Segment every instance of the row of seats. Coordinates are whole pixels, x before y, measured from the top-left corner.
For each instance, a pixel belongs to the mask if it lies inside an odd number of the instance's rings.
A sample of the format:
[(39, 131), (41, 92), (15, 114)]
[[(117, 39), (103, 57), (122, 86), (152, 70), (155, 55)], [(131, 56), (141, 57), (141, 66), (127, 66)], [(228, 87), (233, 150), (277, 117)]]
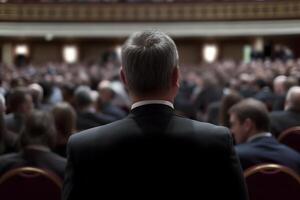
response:
[[(41, 169), (29, 167), (21, 167), (23, 168), (12, 169), (0, 178), (0, 198), (5, 199), (24, 200), (22, 199), (41, 200), (39, 199), (48, 200), (58, 200), (61, 198), (62, 184), (62, 180), (53, 173)], [(248, 189), (250, 200), (267, 200), (265, 199), (280, 200), (286, 199), (291, 200), (297, 200), (300, 196), (300, 178), (296, 172), (286, 167), (275, 164), (261, 164), (250, 168), (245, 171), (244, 174)]]

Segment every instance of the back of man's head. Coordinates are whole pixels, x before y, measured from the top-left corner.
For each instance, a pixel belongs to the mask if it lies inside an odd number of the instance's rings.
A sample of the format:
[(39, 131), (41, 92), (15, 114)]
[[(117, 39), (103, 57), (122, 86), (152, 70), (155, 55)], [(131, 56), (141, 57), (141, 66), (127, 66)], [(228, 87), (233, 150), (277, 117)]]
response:
[(178, 54), (176, 46), (174, 42), (170, 37), (163, 33), (159, 31), (146, 31), (133, 34), (125, 43), (122, 48), (122, 65), (126, 78), (128, 88), (133, 94), (137, 95), (141, 95), (150, 94), (154, 92), (162, 92), (166, 90), (170, 89), (172, 81), (172, 75), (174, 68), (178, 66)]
[(16, 87), (18, 88), (13, 89), (9, 95), (8, 96), (8, 102), (9, 110), (13, 112), (20, 112), (22, 113), (28, 110), (29, 113), (31, 111), (31, 107), (32, 100), (29, 92), (26, 88), (20, 87)]
[(82, 109), (87, 107), (91, 105), (93, 103), (93, 99), (91, 93), (92, 92), (90, 88), (87, 86), (79, 86), (75, 91), (74, 95), (75, 99), (75, 103), (78, 109)]
[(268, 115), (268, 111), (265, 105), (260, 101), (250, 98), (241, 101), (230, 108), (229, 113), (233, 113), (237, 116), (238, 120), (242, 123), (247, 119), (250, 119), (254, 124), (258, 132), (269, 132), (270, 122)]
[(73, 133), (76, 128), (76, 113), (74, 109), (69, 103), (65, 102), (61, 102), (61, 103), (56, 104), (52, 110), (52, 112), (54, 119), (55, 125), (57, 132), (58, 136), (65, 137), (67, 138), (68, 137)]
[(25, 127), (21, 134), (20, 139), (20, 143), (22, 147), (25, 147), (31, 145), (41, 145), (51, 147), (53, 147), (55, 142), (56, 137), (56, 133), (53, 118), (51, 114), (43, 111), (39, 111), (35, 110), (31, 112), (31, 113), (27, 118), (25, 123)]
[(295, 86), (291, 87), (288, 91), (286, 98), (285, 106), (285, 110), (290, 110), (298, 112), (300, 112), (300, 86)]

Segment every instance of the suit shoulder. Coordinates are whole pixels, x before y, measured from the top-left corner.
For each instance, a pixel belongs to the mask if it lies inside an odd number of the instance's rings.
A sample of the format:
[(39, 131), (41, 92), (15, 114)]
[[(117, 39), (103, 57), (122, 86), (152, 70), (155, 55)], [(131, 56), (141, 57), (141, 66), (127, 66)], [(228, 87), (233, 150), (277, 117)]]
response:
[(76, 145), (85, 143), (89, 143), (89, 142), (93, 143), (93, 141), (97, 140), (100, 138), (104, 138), (109, 135), (111, 136), (114, 132), (118, 132), (119, 129), (123, 131), (125, 126), (130, 126), (130, 123), (133, 123), (127, 118), (113, 122), (109, 124), (103, 125), (93, 128), (82, 131), (74, 134), (69, 138), (68, 145)]
[(219, 126), (212, 124), (204, 122), (202, 122), (186, 118), (178, 116), (176, 116), (178, 123), (185, 124), (188, 126), (192, 126), (195, 131), (210, 134), (228, 135), (229, 133), (229, 129), (223, 126)]

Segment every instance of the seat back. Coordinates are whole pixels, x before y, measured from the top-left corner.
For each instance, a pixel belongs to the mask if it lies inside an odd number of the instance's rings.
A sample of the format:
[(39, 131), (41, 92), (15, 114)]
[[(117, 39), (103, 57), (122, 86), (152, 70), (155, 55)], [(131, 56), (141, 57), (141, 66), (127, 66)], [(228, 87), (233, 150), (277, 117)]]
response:
[(296, 126), (288, 129), (284, 131), (279, 135), (278, 140), (279, 142), (288, 146), (292, 148), (300, 153), (300, 126)]
[(0, 179), (0, 198), (2, 199), (25, 200), (25, 199), (36, 200), (60, 200), (61, 198), (62, 184), (62, 180), (57, 176), (54, 173), (40, 169), (31, 167), (23, 167), (19, 168), (13, 169), (5, 173)]
[(274, 164), (260, 164), (262, 165), (257, 165), (250, 168), (245, 171), (244, 174), (249, 194), (249, 200), (264, 200), (268, 199), (277, 200), (281, 200), (285, 199), (292, 200), (298, 200), (300, 196), (300, 178), (297, 173), (290, 169), (286, 167), (280, 165)]

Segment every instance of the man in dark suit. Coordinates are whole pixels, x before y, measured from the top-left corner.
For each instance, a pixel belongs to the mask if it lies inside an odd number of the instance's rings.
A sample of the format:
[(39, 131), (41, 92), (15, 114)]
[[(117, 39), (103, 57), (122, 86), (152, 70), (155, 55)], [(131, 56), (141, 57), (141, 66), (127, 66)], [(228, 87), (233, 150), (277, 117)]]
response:
[(32, 110), (33, 108), (32, 96), (31, 95), (27, 89), (22, 87), (18, 87), (14, 89), (13, 89), (9, 95), (8, 96), (8, 103), (11, 113), (5, 116), (5, 124), (8, 130), (17, 134), (21, 133), (20, 132), (23, 128), (26, 117)]
[(50, 148), (54, 146), (55, 140), (55, 132), (54, 123), (50, 114), (40, 111), (33, 111), (28, 117), (25, 122), (25, 127), (23, 131), (20, 136), (21, 151), (17, 153), (13, 153), (7, 154), (0, 156), (0, 177), (6, 172), (11, 169), (20, 167), (29, 166), (36, 167), (48, 170), (53, 172), (63, 179), (66, 163), (66, 159), (52, 152)]
[(292, 86), (288, 91), (285, 102), (285, 110), (283, 111), (275, 111), (270, 114), (271, 124), (271, 133), (276, 137), (277, 137), (285, 130), (292, 127), (296, 126), (300, 126), (300, 86)]
[(243, 169), (246, 169), (254, 165), (268, 163), (274, 163), (286, 166), (294, 170), (300, 174), (300, 154), (287, 146), (279, 143), (272, 135), (269, 131), (270, 123), (266, 106), (261, 102), (257, 100), (251, 99), (246, 99), (235, 105), (229, 110), (230, 116), (231, 130), (234, 135), (236, 143), (236, 151), (240, 159)]
[(95, 101), (92, 96), (92, 92), (90, 88), (86, 86), (81, 86), (76, 89), (74, 96), (75, 96), (75, 100), (77, 115), (76, 126), (78, 131), (84, 130), (102, 125), (110, 123), (117, 120), (115, 117), (98, 112), (97, 114), (95, 106)]
[(118, 120), (123, 118), (126, 117), (126, 112), (124, 111), (120, 108), (115, 105), (112, 104), (113, 99), (115, 98), (116, 94), (112, 87), (111, 86), (111, 82), (105, 80), (105, 81), (100, 82), (98, 86), (99, 96), (97, 102), (98, 106), (98, 110), (103, 113), (109, 116), (111, 116), (117, 119)]
[(68, 161), (63, 192), (63, 200), (88, 199), (104, 199), (118, 197), (134, 199), (155, 198), (169, 198), (200, 199), (204, 197), (208, 199), (220, 199), (243, 200), (247, 198), (244, 180), (240, 165), (233, 148), (231, 136), (226, 128), (198, 122), (175, 115), (172, 103), (177, 93), (179, 86), (178, 56), (176, 46), (172, 39), (162, 32), (156, 31), (137, 32), (129, 38), (122, 48), (122, 67), (120, 73), (122, 79), (129, 91), (133, 102), (129, 116), (116, 122), (88, 130), (71, 136), (68, 145)]

